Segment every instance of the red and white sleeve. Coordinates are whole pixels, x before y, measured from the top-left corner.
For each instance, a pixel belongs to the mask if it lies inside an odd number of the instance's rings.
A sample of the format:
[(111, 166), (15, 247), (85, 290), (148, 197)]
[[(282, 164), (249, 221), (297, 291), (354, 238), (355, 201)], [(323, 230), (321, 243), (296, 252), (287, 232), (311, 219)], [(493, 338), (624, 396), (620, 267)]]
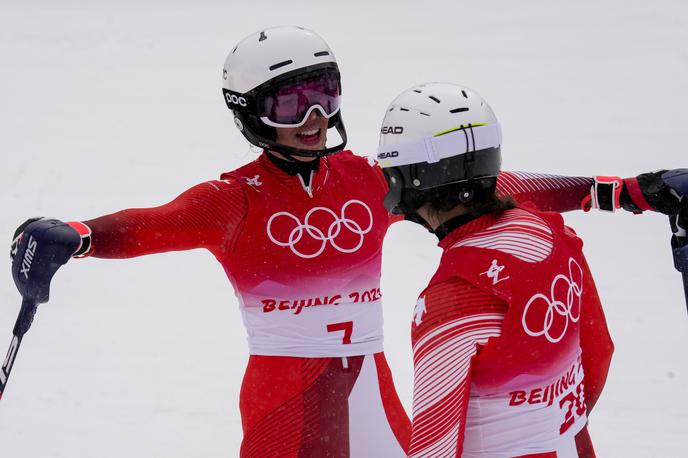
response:
[(412, 333), (414, 361), (414, 380), (412, 433), (409, 457), (439, 456), (446, 457), (461, 457), (471, 381), (471, 361), (488, 339), (500, 336), (507, 303), (457, 277), (428, 288), (421, 296), (416, 306)]
[(524, 172), (505, 172), (499, 175), (497, 185), (497, 193), (504, 197), (510, 196), (519, 203), (532, 203), (538, 210), (547, 211), (564, 212), (581, 209), (582, 202), (590, 196), (591, 189), (594, 184), (594, 179), (590, 177), (574, 177)]

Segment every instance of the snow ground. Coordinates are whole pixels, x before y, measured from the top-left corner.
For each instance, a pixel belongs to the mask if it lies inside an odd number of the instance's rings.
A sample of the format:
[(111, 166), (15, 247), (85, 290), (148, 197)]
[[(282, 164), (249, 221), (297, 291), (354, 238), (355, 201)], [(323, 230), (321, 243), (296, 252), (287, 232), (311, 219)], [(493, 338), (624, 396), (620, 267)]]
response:
[[(2, 0), (0, 10), (0, 234), (9, 243), (14, 228), (28, 216), (46, 215), (67, 219), (84, 219), (132, 206), (151, 206), (167, 201), (192, 184), (210, 179), (251, 159), (220, 96), (220, 72), (225, 55), (235, 42), (261, 27), (296, 23), (317, 30), (331, 45), (343, 68), (344, 112), (352, 149), (363, 155), (375, 149), (384, 108), (395, 95), (412, 84), (430, 80), (455, 81), (475, 88), (489, 100), (504, 128), (505, 169), (586, 175), (607, 174), (632, 175), (657, 168), (687, 166), (684, 139), (688, 117), (688, 4), (683, 1), (536, 1), (322, 2), (119, 1)], [(237, 399), (247, 354), (238, 306), (224, 274), (208, 253), (196, 250), (125, 261), (75, 260), (55, 278), (51, 302), (43, 306), (25, 340), (0, 409), (1, 457), (237, 457), (241, 434)], [(678, 273), (671, 267), (667, 219), (658, 215), (569, 214), (566, 218), (584, 238), (617, 348), (607, 388), (591, 419), (591, 429), (600, 457), (684, 457), (688, 426), (688, 318)], [(400, 395), (408, 408), (410, 401), (411, 371), (409, 324), (414, 299), (433, 270), (439, 253), (430, 235), (406, 222), (392, 229), (385, 244), (384, 278), (386, 347)], [(8, 344), (20, 300), (9, 277), (9, 258), (0, 258), (0, 351)]]

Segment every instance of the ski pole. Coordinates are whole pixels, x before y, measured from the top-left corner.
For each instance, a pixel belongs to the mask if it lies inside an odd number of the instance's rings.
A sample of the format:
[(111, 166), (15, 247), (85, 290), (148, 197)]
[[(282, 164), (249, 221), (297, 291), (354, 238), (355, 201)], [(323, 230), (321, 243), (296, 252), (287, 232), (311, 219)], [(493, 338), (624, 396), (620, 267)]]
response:
[(688, 237), (681, 237), (673, 234), (671, 241), (674, 263), (675, 268), (682, 274), (683, 284), (687, 309), (688, 307)]
[(0, 400), (2, 398), (7, 382), (15, 361), (22, 340), (24, 335), (29, 329), (32, 323), (37, 307), (37, 302), (25, 297), (22, 301), (22, 305), (13, 330), (13, 337), (5, 359), (0, 369)]
[(12, 265), (12, 277), (22, 298), (22, 305), (13, 330), (13, 337), (5, 359), (0, 368), (0, 399), (1, 399), (14, 364), (23, 337), (32, 325), (38, 304), (48, 302), (51, 280), (58, 269), (69, 260), (81, 245), (81, 236), (76, 230), (61, 221), (49, 219), (34, 218), (27, 221), (17, 229), (11, 249)]

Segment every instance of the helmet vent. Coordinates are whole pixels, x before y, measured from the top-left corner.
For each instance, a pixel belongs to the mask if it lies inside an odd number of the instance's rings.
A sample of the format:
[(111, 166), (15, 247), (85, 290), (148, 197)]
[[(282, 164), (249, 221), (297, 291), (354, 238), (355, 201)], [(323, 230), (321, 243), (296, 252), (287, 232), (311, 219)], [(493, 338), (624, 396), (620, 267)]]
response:
[(317, 57), (326, 56), (330, 55), (329, 51), (322, 51), (314, 53), (314, 57)]
[(414, 89), (413, 92), (418, 93), (422, 93), (422, 91), (417, 89)]
[(431, 115), (423, 112), (420, 112), (420, 115), (428, 116), (428, 117)]
[(463, 96), (467, 99), (468, 99), (468, 96), (466, 92), (465, 91), (465, 90), (460, 91), (462, 92)]
[(441, 101), (437, 98), (433, 96), (428, 96), (429, 98), (439, 104), (440, 102)]
[(469, 108), (467, 107), (463, 107), (461, 108), (457, 108), (450, 110), (450, 113), (455, 114), (453, 113), (458, 113), (462, 112), (469, 111)]
[(411, 110), (407, 109), (409, 108), (405, 108), (401, 107), (400, 110), (403, 111), (407, 112)]
[(259, 38), (259, 42), (261, 42), (267, 39), (267, 36), (266, 36), (264, 31), (261, 31)]
[(238, 48), (238, 44), (237, 46), (235, 46), (231, 52), (233, 54), (235, 53)]
[(293, 63), (293, 61), (291, 60), (285, 60), (287, 61), (280, 62), (276, 64), (270, 66), (268, 70), (273, 71), (280, 68)]

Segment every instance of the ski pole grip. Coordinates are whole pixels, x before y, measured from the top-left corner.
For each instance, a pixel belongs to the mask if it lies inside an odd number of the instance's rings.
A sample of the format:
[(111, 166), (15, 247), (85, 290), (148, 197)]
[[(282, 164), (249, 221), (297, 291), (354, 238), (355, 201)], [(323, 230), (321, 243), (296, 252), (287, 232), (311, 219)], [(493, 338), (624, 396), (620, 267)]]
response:
[(38, 305), (33, 299), (24, 297), (18, 317), (14, 327), (13, 334), (22, 337), (29, 329), (33, 321)]
[(662, 179), (666, 185), (677, 192), (683, 196), (688, 195), (688, 169), (676, 169), (665, 172), (662, 176)]
[(675, 268), (680, 272), (688, 274), (688, 239), (680, 237), (673, 236), (671, 241)]

